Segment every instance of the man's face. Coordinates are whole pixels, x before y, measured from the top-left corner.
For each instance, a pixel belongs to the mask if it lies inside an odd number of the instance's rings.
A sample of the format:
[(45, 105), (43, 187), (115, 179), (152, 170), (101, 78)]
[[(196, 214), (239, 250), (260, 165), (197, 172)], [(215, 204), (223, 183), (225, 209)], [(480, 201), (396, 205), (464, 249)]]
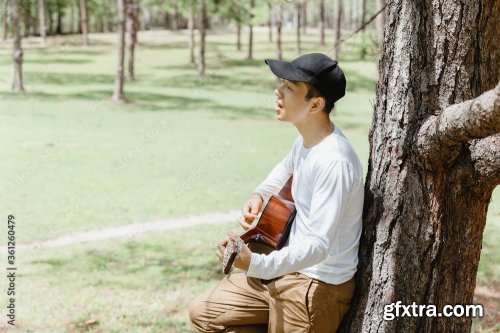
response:
[(300, 123), (305, 120), (309, 112), (309, 101), (306, 101), (305, 97), (307, 93), (307, 86), (302, 82), (293, 82), (281, 79), (281, 85), (275, 90), (276, 100), (275, 110), (276, 112), (276, 119), (296, 124)]

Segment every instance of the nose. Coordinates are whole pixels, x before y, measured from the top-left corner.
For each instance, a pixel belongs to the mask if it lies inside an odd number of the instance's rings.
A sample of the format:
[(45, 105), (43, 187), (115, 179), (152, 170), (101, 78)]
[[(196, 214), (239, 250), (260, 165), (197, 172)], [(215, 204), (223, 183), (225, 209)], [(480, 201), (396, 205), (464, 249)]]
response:
[(281, 90), (282, 84), (280, 87), (275, 90), (275, 94), (277, 98), (282, 98), (283, 96), (283, 92)]

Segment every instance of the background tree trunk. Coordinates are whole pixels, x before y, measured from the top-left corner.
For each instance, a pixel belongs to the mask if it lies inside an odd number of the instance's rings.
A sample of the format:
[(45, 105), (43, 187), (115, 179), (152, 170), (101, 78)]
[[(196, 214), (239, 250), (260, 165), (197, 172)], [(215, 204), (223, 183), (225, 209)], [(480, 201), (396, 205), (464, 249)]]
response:
[(12, 90), (18, 92), (24, 92), (23, 81), (23, 74), (22, 70), (23, 58), (23, 51), (21, 47), (21, 37), (19, 29), (19, 19), (20, 9), (18, 5), (18, 0), (12, 0), (11, 4), (12, 6), (12, 23), (13, 45), (13, 56), (14, 72), (12, 86)]
[(138, 15), (138, 7), (137, 3), (133, 0), (128, 0), (127, 7), (127, 20), (129, 36), (129, 41), (128, 46), (129, 50), (128, 65), (128, 78), (135, 81), (135, 50), (137, 43), (137, 32), (140, 25)]
[(277, 58), (278, 60), (282, 60), (282, 45), (281, 41), (282, 33), (281, 35), (283, 16), (283, 7), (282, 3), (277, 5), (276, 18), (276, 27), (277, 35), (276, 39), (277, 53)]
[(31, 32), (31, 5), (29, 1), (27, 0), (18, 0), (18, 10), (21, 10), (23, 14), (24, 30), (24, 37), (26, 37), (30, 36)]
[[(360, 53), (360, 57), (363, 61), (365, 58), (367, 53), (365, 33), (364, 28), (361, 32), (361, 42)], [(361, 17), (361, 26), (364, 26), (366, 22), (366, 12), (367, 0), (362, 0)]]
[[(375, 26), (378, 40), (381, 42), (383, 41), (383, 32), (385, 21), (385, 10), (382, 12), (376, 17), (375, 22)], [(385, 0), (376, 0), (376, 12), (378, 12), (382, 9), (385, 4)]]
[(2, 3), (2, 41), (5, 42), (7, 38), (8, 34), (8, 0), (3, 0)]
[(434, 304), (440, 312), (445, 304), (472, 304), (486, 214), (492, 191), (500, 182), (500, 85), (496, 88), (489, 116), (486, 111), (470, 115), (466, 105), (482, 109), (478, 100), (456, 104), (472, 99), (497, 85), (500, 71), (500, 53), (496, 45), (500, 20), (500, 1), (472, 1), (442, 3), (436, 0), (419, 3), (402, 0), (393, 0), (387, 8), (387, 31), (379, 64), (379, 76), (375, 109), (369, 136), (370, 154), (365, 191), (365, 200), (356, 289), (350, 311), (343, 322), (341, 332), (406, 332), (470, 332), (472, 318), (464, 317), (437, 318), (421, 317), (400, 317), (391, 321), (383, 319), (384, 305), (400, 301), (404, 304)]
[(319, 7), (319, 16), (320, 20), (319, 24), (320, 34), (320, 40), (321, 46), (324, 46), (325, 44), (325, 17), (324, 0), (320, 0)]
[(42, 41), (43, 45), (46, 45), (46, 41), (47, 37), (45, 19), (45, 13), (46, 7), (45, 0), (39, 0), (39, 22), (40, 28), (39, 28)]
[(87, 4), (86, 0), (80, 0), (80, 4), (81, 22), (82, 38), (84, 47), (89, 45), (88, 32), (88, 17)]
[(253, 20), (254, 14), (253, 12), (255, 4), (255, 0), (250, 0), (250, 8), (249, 27), (249, 37), (248, 54), (247, 59), (253, 59)]
[(300, 54), (301, 50), (301, 45), (300, 38), (301, 30), (300, 32), (301, 26), (301, 14), (302, 10), (300, 2), (297, 2), (295, 8), (296, 29), (296, 41), (295, 50), (297, 54)]
[(200, 3), (200, 11), (201, 11), (199, 27), (200, 35), (200, 51), (198, 67), (198, 75), (201, 76), (205, 76), (205, 50), (206, 16), (206, 4), (205, 0), (201, 0)]
[(267, 1), (269, 15), (268, 20), (268, 40), (271, 44), (273, 41), (272, 31), (273, 23), (273, 16), (274, 18), (273, 11), (273, 7), (271, 3), (271, 2)]
[(127, 5), (126, 0), (117, 0), (118, 16), (119, 16), (118, 33), (119, 38), (118, 49), (118, 59), (117, 74), (115, 82), (115, 88), (112, 100), (116, 102), (126, 102), (123, 91), (124, 83), (124, 69), (125, 47), (126, 16), (127, 12)]
[(195, 49), (194, 51), (195, 45), (194, 25), (195, 15), (195, 11), (194, 4), (190, 4), (190, 9), (188, 21), (189, 37), (189, 43), (190, 61), (191, 65), (196, 63), (195, 56)]
[(64, 13), (63, 10), (63, 3), (59, 0), (56, 5), (57, 7), (57, 17), (56, 34), (63, 34), (63, 28), (62, 21)]
[(302, 30), (303, 35), (306, 35), (307, 31), (306, 32), (307, 24), (307, 0), (303, 1), (301, 1), (301, 7), (302, 11), (301, 15), (302, 19), (302, 26), (303, 32)]
[(341, 39), (342, 16), (342, 0), (336, 0), (335, 7), (336, 7), (335, 14), (335, 33), (334, 54), (334, 59), (338, 59), (340, 57), (341, 47), (340, 43)]

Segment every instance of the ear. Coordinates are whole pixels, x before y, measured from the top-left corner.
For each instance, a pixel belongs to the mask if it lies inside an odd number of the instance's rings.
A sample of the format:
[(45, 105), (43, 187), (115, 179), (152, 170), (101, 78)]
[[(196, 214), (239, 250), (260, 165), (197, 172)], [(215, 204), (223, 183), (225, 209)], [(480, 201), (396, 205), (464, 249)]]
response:
[(325, 104), (325, 99), (322, 97), (314, 97), (309, 101), (312, 103), (310, 111), (311, 113), (320, 112), (324, 109), (326, 102)]

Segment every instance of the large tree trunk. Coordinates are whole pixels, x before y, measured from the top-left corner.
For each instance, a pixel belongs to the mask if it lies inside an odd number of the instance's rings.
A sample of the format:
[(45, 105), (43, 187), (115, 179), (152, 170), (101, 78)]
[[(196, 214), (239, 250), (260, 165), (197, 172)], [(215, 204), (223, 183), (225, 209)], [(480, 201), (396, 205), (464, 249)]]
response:
[(23, 74), (22, 70), (23, 58), (23, 51), (21, 47), (21, 37), (19, 29), (19, 19), (20, 9), (18, 5), (18, 0), (12, 0), (11, 4), (12, 6), (12, 22), (13, 44), (13, 56), (14, 72), (12, 86), (12, 90), (18, 92), (24, 92), (23, 81)]
[(356, 292), (350, 310), (343, 323), (341, 332), (406, 332), (471, 332), (471, 317), (397, 317), (392, 320), (383, 320), (384, 305), (400, 301), (404, 304), (435, 305), (439, 313), (446, 304), (472, 304), (486, 215), (492, 191), (500, 182), (500, 54), (497, 44), (500, 2), (495, 0), (483, 1), (470, 0), (443, 4), (437, 0), (422, 2), (395, 0), (388, 5), (387, 29), (380, 61), (375, 110), (369, 136), (370, 151), (363, 217), (363, 232), (360, 245)]
[(43, 45), (46, 45), (47, 36), (46, 32), (45, 15), (46, 6), (45, 4), (45, 0), (39, 0), (39, 22), (40, 28), (39, 28), (42, 41)]
[(194, 29), (195, 11), (194, 4), (190, 4), (190, 9), (188, 21), (189, 37), (189, 42), (190, 62), (191, 64), (195, 64), (195, 49), (194, 51), (195, 45), (195, 36)]
[(201, 76), (205, 76), (205, 46), (206, 20), (207, 22), (206, 13), (206, 2), (205, 0), (201, 0), (200, 3), (200, 11), (201, 11), (199, 27), (200, 37), (200, 44), (198, 70), (198, 75)]
[(319, 24), (320, 32), (320, 40), (321, 46), (324, 46), (325, 44), (325, 15), (324, 0), (320, 0), (319, 7), (319, 16), (320, 20)]
[(298, 2), (297, 1), (295, 10), (296, 28), (296, 41), (295, 50), (297, 54), (300, 54), (301, 50), (300, 36), (301, 32), (300, 30), (301, 28), (301, 13), (302, 11), (300, 2)]
[(82, 38), (84, 47), (89, 45), (88, 32), (88, 17), (87, 4), (86, 0), (80, 0), (80, 4), (81, 22)]
[(2, 41), (5, 42), (7, 38), (8, 34), (8, 0), (3, 0), (2, 3)]
[(253, 20), (254, 14), (253, 12), (255, 4), (255, 0), (250, 0), (250, 9), (249, 28), (249, 35), (248, 52), (247, 59), (253, 59)]
[(127, 102), (123, 92), (124, 82), (125, 77), (124, 74), (125, 42), (126, 20), (127, 8), (127, 0), (117, 0), (118, 16), (119, 16), (118, 33), (119, 38), (118, 43), (118, 60), (117, 73), (115, 83), (115, 89), (111, 100), (118, 102)]
[(334, 51), (334, 59), (338, 59), (340, 55), (341, 49), (341, 38), (342, 16), (342, 0), (336, 0), (335, 7), (336, 7), (335, 14), (335, 39), (333, 51)]
[(283, 7), (282, 3), (277, 5), (276, 18), (276, 26), (277, 36), (276, 40), (277, 50), (277, 58), (278, 60), (282, 60), (282, 45), (281, 40), (282, 36), (281, 29), (282, 31), (283, 11)]
[(128, 78), (135, 81), (135, 50), (137, 43), (137, 32), (139, 28), (138, 7), (137, 3), (133, 0), (128, 0), (127, 7), (127, 20), (129, 36), (129, 40), (128, 47), (129, 51), (128, 64)]

